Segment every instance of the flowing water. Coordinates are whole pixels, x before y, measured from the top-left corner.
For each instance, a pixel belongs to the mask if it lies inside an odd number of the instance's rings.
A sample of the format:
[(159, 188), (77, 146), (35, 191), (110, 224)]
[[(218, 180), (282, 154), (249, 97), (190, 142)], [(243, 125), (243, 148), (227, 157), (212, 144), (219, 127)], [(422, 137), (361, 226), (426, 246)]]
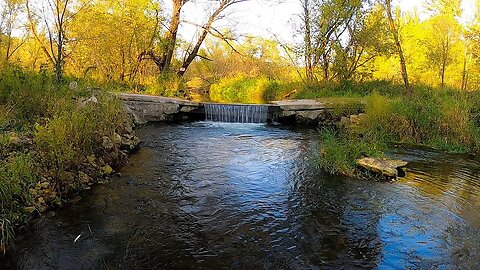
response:
[(211, 121), (218, 122), (241, 123), (267, 123), (268, 115), (268, 105), (251, 105), (229, 104), (222, 104), (206, 103), (204, 106), (205, 110), (206, 120)]
[(325, 175), (314, 165), (319, 142), (315, 131), (299, 131), (267, 127), (263, 125), (198, 122), (179, 125), (153, 125), (143, 128), (139, 133), (145, 143), (140, 152), (131, 158), (131, 164), (122, 170), (122, 176), (105, 185), (96, 187), (81, 201), (39, 221), (17, 241), (16, 252), (0, 261), (0, 268), (39, 269), (330, 269), (480, 269), (480, 167), (478, 162), (463, 156), (447, 155), (427, 150), (395, 148), (390, 154), (410, 160), (407, 178), (391, 183), (382, 183)]

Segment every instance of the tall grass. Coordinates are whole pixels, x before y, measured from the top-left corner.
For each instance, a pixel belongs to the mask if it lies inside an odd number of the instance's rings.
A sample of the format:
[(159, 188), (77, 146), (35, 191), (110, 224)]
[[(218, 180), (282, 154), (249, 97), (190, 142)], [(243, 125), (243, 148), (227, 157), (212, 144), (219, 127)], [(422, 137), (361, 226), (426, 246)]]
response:
[(480, 134), (480, 127), (477, 120), (479, 115), (474, 113), (480, 106), (474, 94), (456, 91), (437, 91), (426, 89), (418, 89), (411, 97), (388, 98), (376, 93), (369, 96), (366, 103), (366, 111), (367, 117), (363, 120), (362, 129), (363, 133), (378, 140), (425, 145), (452, 152), (478, 152), (478, 134)]
[(382, 147), (378, 147), (390, 142), (422, 145), (450, 152), (461, 153), (480, 153), (480, 96), (475, 93), (470, 93), (452, 90), (445, 90), (417, 87), (411, 96), (389, 96), (373, 92), (365, 98), (366, 102), (365, 108), (366, 116), (361, 118), (359, 124), (352, 127), (346, 131), (342, 131), (335, 133), (322, 131), (321, 136), (323, 140), (322, 153), (323, 158), (320, 162), (323, 168), (332, 173), (339, 173), (350, 174), (355, 165), (353, 161), (363, 155), (382, 156)]

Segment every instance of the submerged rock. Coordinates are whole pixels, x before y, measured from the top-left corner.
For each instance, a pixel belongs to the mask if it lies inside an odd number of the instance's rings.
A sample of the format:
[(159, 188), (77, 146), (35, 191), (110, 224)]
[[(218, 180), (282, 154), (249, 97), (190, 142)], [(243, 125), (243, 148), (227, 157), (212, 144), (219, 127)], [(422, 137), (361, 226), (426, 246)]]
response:
[(370, 158), (361, 158), (356, 161), (357, 165), (367, 170), (367, 171), (382, 175), (388, 179), (395, 179), (398, 177), (405, 177), (405, 172), (402, 168), (406, 166), (409, 163), (401, 160), (393, 160), (374, 158)]

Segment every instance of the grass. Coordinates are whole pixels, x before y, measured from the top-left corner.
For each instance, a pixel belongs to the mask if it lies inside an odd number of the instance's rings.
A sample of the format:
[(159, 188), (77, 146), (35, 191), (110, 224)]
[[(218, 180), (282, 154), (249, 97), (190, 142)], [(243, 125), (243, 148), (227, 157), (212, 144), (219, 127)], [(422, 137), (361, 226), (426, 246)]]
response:
[(336, 131), (332, 129), (324, 129), (320, 131), (320, 136), (322, 141), (321, 152), (321, 157), (319, 160), (320, 166), (330, 174), (341, 174), (351, 176), (356, 174), (356, 160), (361, 157), (381, 157), (386, 147), (384, 143), (366, 138), (359, 138), (347, 133), (338, 134), (342, 131)]
[(476, 93), (470, 93), (452, 90), (444, 90), (420, 87), (416, 87), (414, 92), (411, 96), (382, 94), (377, 92), (373, 92), (365, 96), (365, 108), (366, 116), (361, 119), (359, 124), (345, 131), (331, 132), (322, 131), (321, 136), (323, 141), (321, 166), (330, 173), (351, 174), (355, 166), (354, 161), (364, 155), (376, 157), (383, 155), (383, 146), (391, 142), (426, 146), (454, 153), (467, 153), (480, 154), (480, 95)]
[(346, 97), (353, 98), (361, 98), (376, 92), (389, 97), (394, 97), (403, 95), (404, 91), (403, 85), (396, 84), (390, 81), (376, 80), (375, 81), (363, 82), (356, 82), (356, 83), (348, 81), (338, 82), (320, 82), (312, 83), (303, 87), (301, 91), (296, 94), (295, 98), (306, 99)]

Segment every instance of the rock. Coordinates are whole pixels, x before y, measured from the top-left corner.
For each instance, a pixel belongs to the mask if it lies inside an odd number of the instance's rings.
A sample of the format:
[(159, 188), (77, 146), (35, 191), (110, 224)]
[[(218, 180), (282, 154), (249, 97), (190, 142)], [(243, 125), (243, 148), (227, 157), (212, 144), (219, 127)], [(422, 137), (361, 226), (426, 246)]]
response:
[(340, 120), (340, 126), (343, 127), (348, 127), (351, 123), (351, 122), (350, 118), (343, 116), (342, 116)]
[(21, 141), (17, 134), (15, 132), (11, 132), (8, 137), (9, 137), (8, 142), (9, 145), (12, 146), (19, 146), (21, 143)]
[(113, 140), (112, 140), (115, 145), (121, 145), (122, 141), (122, 137), (117, 133), (115, 132), (113, 135)]
[(88, 163), (92, 165), (95, 164), (96, 156), (94, 155), (91, 155), (87, 156), (87, 159)]
[(114, 144), (110, 138), (106, 136), (105, 136), (103, 137), (102, 138), (102, 147), (106, 150), (111, 150), (114, 146)]
[(136, 126), (142, 125), (146, 123), (146, 121), (144, 120), (139, 116), (129, 107), (125, 105), (124, 107), (126, 112), (130, 118), (133, 124)]
[(91, 97), (87, 99), (88, 98), (83, 98), (79, 100), (80, 105), (83, 106), (84, 106), (90, 103), (96, 103), (94, 104), (98, 103), (98, 99), (94, 96), (91, 96)]
[(120, 148), (123, 150), (129, 151), (129, 152), (134, 150), (137, 149), (140, 143), (140, 139), (138, 137), (131, 135), (127, 135), (122, 138), (122, 143)]
[(82, 198), (79, 196), (78, 196), (74, 198), (69, 201), (71, 203), (78, 203)]
[(69, 83), (69, 89), (74, 91), (78, 91), (78, 83), (77, 81), (73, 81)]
[(49, 187), (50, 183), (46, 182), (42, 182), (40, 185), (42, 188), (47, 189)]
[(102, 169), (103, 174), (108, 175), (112, 174), (113, 172), (113, 168), (112, 170), (111, 166), (107, 165), (105, 165)]
[(296, 116), (298, 120), (303, 121), (315, 121), (322, 113), (322, 111), (320, 110), (308, 110), (306, 111), (297, 111)]
[(78, 174), (78, 178), (80, 181), (80, 182), (85, 184), (88, 183), (92, 182), (92, 178), (88, 175), (85, 173), (81, 171)]
[(362, 118), (366, 116), (366, 114), (360, 113), (362, 114), (355, 115), (351, 115), (349, 119), (352, 124), (358, 124), (360, 123)]
[(366, 158), (361, 158), (356, 161), (357, 165), (367, 170), (387, 177), (388, 178), (392, 178), (396, 179), (397, 177), (401, 177), (405, 176), (405, 172), (401, 169), (409, 163), (401, 160), (393, 160), (373, 158)]
[(23, 210), (25, 213), (32, 213), (37, 209), (33, 206), (28, 206), (30, 207), (24, 207)]
[(75, 180), (75, 174), (74, 174), (70, 172), (65, 171), (61, 171), (59, 174), (59, 178), (63, 180), (65, 182), (69, 183), (73, 183)]

